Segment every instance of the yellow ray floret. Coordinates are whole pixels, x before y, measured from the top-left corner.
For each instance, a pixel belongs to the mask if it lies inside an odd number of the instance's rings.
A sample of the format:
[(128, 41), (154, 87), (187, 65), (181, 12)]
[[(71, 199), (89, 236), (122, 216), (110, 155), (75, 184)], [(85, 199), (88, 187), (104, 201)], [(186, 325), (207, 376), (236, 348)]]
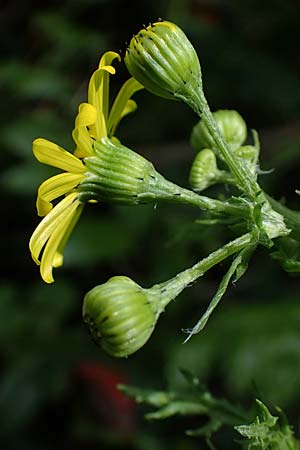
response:
[[(49, 178), (40, 185), (36, 203), (38, 215), (44, 217), (34, 232), (30, 240), (30, 249), (33, 260), (40, 266), (41, 276), (45, 282), (50, 283), (54, 281), (52, 273), (53, 268), (61, 266), (63, 262), (63, 251), (69, 237), (82, 211), (84, 205), (78, 199), (78, 187), (85, 178), (87, 173), (84, 159), (94, 155), (94, 142), (104, 137), (112, 137), (121, 118), (128, 114), (136, 109), (136, 103), (129, 97), (144, 87), (132, 78), (125, 83), (116, 98), (109, 114), (109, 76), (115, 73), (115, 68), (110, 64), (116, 59), (120, 60), (120, 56), (114, 52), (107, 52), (101, 57), (98, 68), (93, 74), (90, 80), (88, 90), (88, 101), (79, 105), (72, 136), (76, 146), (74, 154), (67, 151), (55, 143), (42, 138), (35, 139), (33, 143), (33, 152), (36, 158), (40, 162), (60, 169), (64, 172)], [(62, 197), (62, 198), (54, 207), (53, 202)]]
[[(37, 265), (41, 265), (40, 270), (42, 278), (45, 282), (50, 283), (54, 281), (52, 273), (52, 268), (62, 265), (63, 260), (62, 255), (66, 241), (66, 236), (68, 237), (77, 222), (82, 211), (83, 205), (79, 201), (77, 197), (77, 193), (73, 192), (60, 201), (40, 223), (34, 232), (30, 240), (29, 247), (33, 258)], [(43, 256), (40, 258), (41, 251)]]

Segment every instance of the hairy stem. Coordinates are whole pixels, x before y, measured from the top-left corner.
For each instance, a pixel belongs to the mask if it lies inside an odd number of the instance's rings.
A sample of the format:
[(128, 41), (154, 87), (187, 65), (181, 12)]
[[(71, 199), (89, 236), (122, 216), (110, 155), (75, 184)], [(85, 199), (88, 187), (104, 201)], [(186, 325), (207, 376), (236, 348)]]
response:
[(163, 297), (160, 312), (164, 309), (167, 304), (175, 298), (191, 283), (192, 283), (207, 272), (211, 268), (233, 254), (234, 254), (253, 243), (254, 238), (252, 233), (246, 233), (213, 252), (208, 256), (193, 266), (176, 275), (175, 277), (163, 283), (154, 286), (147, 291), (152, 292), (157, 294), (157, 290)]

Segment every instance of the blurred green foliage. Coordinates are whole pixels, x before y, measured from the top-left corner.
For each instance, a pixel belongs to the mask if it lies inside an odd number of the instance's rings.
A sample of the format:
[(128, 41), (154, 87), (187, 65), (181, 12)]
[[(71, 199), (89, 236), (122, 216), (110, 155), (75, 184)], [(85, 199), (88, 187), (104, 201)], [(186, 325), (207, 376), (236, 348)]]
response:
[[(216, 391), (246, 402), (253, 398), (256, 385), (262, 397), (285, 407), (295, 423), (298, 419), (299, 387), (299, 285), (297, 280), (285, 274), (261, 252), (255, 257), (248, 274), (227, 297), (228, 305), (221, 308), (204, 332), (182, 347), (184, 336), (179, 330), (192, 324), (215, 290), (216, 271), (183, 294), (161, 319), (157, 330), (144, 350), (128, 360), (114, 361), (101, 354), (89, 339), (81, 323), (81, 304), (84, 292), (115, 274), (127, 274), (145, 286), (163, 281), (199, 259), (229, 236), (217, 227), (210, 229), (193, 224), (198, 217), (189, 209), (169, 206), (132, 208), (100, 206), (87, 209), (67, 247), (65, 267), (56, 273), (56, 283), (52, 286), (44, 286), (28, 252), (28, 240), (38, 221), (34, 205), (37, 185), (52, 173), (50, 169), (36, 162), (31, 151), (31, 141), (37, 137), (46, 137), (72, 151), (71, 133), (78, 103), (84, 100), (88, 80), (97, 63), (101, 53), (109, 49), (124, 49), (131, 36), (142, 24), (160, 17), (175, 21), (183, 27), (198, 51), (202, 65), (205, 90), (212, 108), (235, 108), (244, 116), (250, 128), (269, 129), (267, 133), (261, 132), (263, 168), (277, 168), (273, 173), (263, 178), (263, 184), (270, 193), (286, 197), (295, 208), (300, 204), (293, 191), (299, 187), (300, 105), (298, 20), (300, 7), (295, 1), (192, 1), (164, 0), (160, 2), (132, 1), (125, 6), (120, 0), (12, 1), (1, 6), (2, 48), (0, 66), (0, 114), (2, 233), (1, 283), (0, 288), (0, 439), (4, 449), (43, 449), (71, 447), (75, 449), (118, 448), (194, 450), (200, 442), (180, 435), (185, 426), (149, 426), (133, 415), (132, 420), (140, 424), (135, 431), (107, 433), (107, 413), (101, 399), (107, 386), (102, 381), (102, 390), (76, 375), (78, 365), (91, 361), (119, 372), (136, 385), (161, 387), (166, 382), (177, 383), (178, 366), (192, 369)], [(176, 182), (187, 185), (187, 173), (194, 154), (188, 147), (189, 134), (197, 118), (182, 105), (173, 104), (141, 91), (136, 97), (140, 109), (120, 126), (120, 136), (123, 142), (151, 158), (160, 170)], [(116, 90), (129, 75), (120, 64), (112, 91)], [(234, 447), (224, 441), (223, 450)]]

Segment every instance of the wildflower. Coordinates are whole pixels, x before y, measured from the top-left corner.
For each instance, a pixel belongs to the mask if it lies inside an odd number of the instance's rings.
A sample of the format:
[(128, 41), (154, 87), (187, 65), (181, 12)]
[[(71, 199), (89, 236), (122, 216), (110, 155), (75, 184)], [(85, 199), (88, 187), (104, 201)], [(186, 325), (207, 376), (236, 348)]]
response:
[[(38, 216), (44, 217), (32, 235), (29, 246), (33, 260), (39, 265), (42, 278), (45, 282), (50, 283), (54, 281), (52, 273), (53, 268), (63, 265), (63, 251), (69, 237), (80, 216), (85, 202), (93, 200), (92, 196), (85, 195), (84, 199), (80, 197), (80, 185), (89, 174), (84, 159), (94, 155), (94, 143), (103, 138), (112, 137), (121, 118), (135, 109), (137, 104), (129, 98), (142, 87), (137, 81), (132, 78), (125, 83), (116, 98), (109, 113), (109, 76), (115, 73), (115, 69), (111, 64), (116, 58), (121, 59), (116, 52), (107, 52), (101, 57), (98, 69), (94, 72), (89, 82), (88, 95), (88, 102), (80, 104), (75, 123), (75, 127), (72, 134), (76, 147), (74, 154), (67, 151), (58, 145), (45, 139), (39, 138), (33, 142), (33, 153), (38, 161), (63, 170), (64, 172), (54, 176), (43, 182), (38, 190), (37, 205)], [(53, 201), (63, 196), (65, 197), (53, 207)]]
[(148, 289), (142, 287), (127, 276), (114, 276), (104, 283), (97, 286), (90, 290), (85, 296), (83, 304), (83, 319), (87, 326), (94, 341), (108, 354), (114, 357), (126, 357), (138, 351), (149, 339), (153, 332), (160, 315), (164, 312), (165, 308), (190, 282), (190, 271), (187, 270), (162, 283), (154, 285)]
[(130, 73), (151, 92), (159, 96), (170, 99), (180, 100), (185, 102), (194, 108), (195, 106), (195, 97), (198, 98), (198, 91), (202, 89), (201, 69), (197, 54), (194, 48), (182, 30), (176, 24), (166, 21), (161, 21), (152, 24), (141, 30), (132, 38), (125, 57), (125, 63)]
[(133, 353), (143, 346), (153, 332), (157, 319), (157, 310), (156, 305), (157, 301), (151, 301), (151, 298), (143, 288), (127, 277), (123, 276), (116, 276), (111, 278), (105, 283), (97, 286), (87, 293), (84, 300), (83, 311), (83, 315), (84, 321), (88, 326), (92, 336), (96, 343), (102, 347), (105, 352), (115, 357), (124, 357)]

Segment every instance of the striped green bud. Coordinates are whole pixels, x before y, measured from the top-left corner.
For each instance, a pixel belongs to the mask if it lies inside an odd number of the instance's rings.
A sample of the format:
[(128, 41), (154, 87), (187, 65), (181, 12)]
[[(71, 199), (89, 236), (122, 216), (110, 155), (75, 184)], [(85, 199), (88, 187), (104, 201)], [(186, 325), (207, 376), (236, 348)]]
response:
[[(237, 111), (233, 110), (219, 110), (213, 113), (213, 116), (220, 131), (224, 139), (233, 151), (237, 150), (244, 142), (247, 136), (247, 129), (245, 121)], [(202, 119), (193, 128), (191, 136), (191, 144), (194, 149), (198, 151), (202, 150), (204, 148), (211, 148), (219, 155), (215, 141), (211, 135)]]
[(216, 177), (218, 173), (218, 170), (216, 161), (216, 157), (213, 151), (209, 149), (202, 149), (196, 156), (193, 162), (190, 173), (189, 180), (191, 187), (196, 191), (201, 191), (205, 189), (215, 182)]
[(199, 60), (194, 48), (182, 30), (176, 25), (167, 21), (161, 21), (152, 24), (141, 30), (132, 38), (125, 57), (125, 63), (131, 75), (135, 78), (147, 89), (151, 92), (161, 97), (183, 101), (194, 107), (196, 93), (202, 88), (201, 70)]
[(116, 276), (111, 278), (105, 283), (97, 286), (87, 293), (84, 299), (83, 310), (83, 315), (84, 321), (88, 326), (92, 336), (96, 343), (101, 346), (104, 351), (110, 355), (116, 357), (125, 357), (135, 352), (144, 345), (151, 335), (155, 326), (158, 316), (158, 303), (159, 299), (149, 293), (129, 278), (124, 276)]
[(97, 286), (86, 294), (83, 305), (83, 320), (87, 325), (94, 341), (108, 354), (115, 357), (127, 357), (141, 348), (149, 339), (160, 315), (168, 304), (195, 278), (193, 268), (184, 271), (167, 281), (153, 286), (146, 290), (126, 276), (114, 276), (105, 283)]
[(194, 191), (199, 192), (217, 183), (227, 183), (232, 184), (234, 180), (230, 173), (224, 170), (218, 170), (217, 163), (215, 153), (210, 149), (204, 149), (198, 152), (192, 164), (190, 172), (189, 180), (190, 184)]
[(87, 293), (84, 299), (83, 308), (83, 320), (87, 325), (94, 341), (108, 354), (115, 357), (126, 357), (140, 349), (149, 339), (153, 331), (160, 314), (164, 311), (166, 305), (177, 296), (188, 283), (190, 278), (187, 279), (178, 274), (175, 278), (147, 289), (143, 288), (126, 276), (115, 276), (111, 278), (105, 283), (97, 286)]

